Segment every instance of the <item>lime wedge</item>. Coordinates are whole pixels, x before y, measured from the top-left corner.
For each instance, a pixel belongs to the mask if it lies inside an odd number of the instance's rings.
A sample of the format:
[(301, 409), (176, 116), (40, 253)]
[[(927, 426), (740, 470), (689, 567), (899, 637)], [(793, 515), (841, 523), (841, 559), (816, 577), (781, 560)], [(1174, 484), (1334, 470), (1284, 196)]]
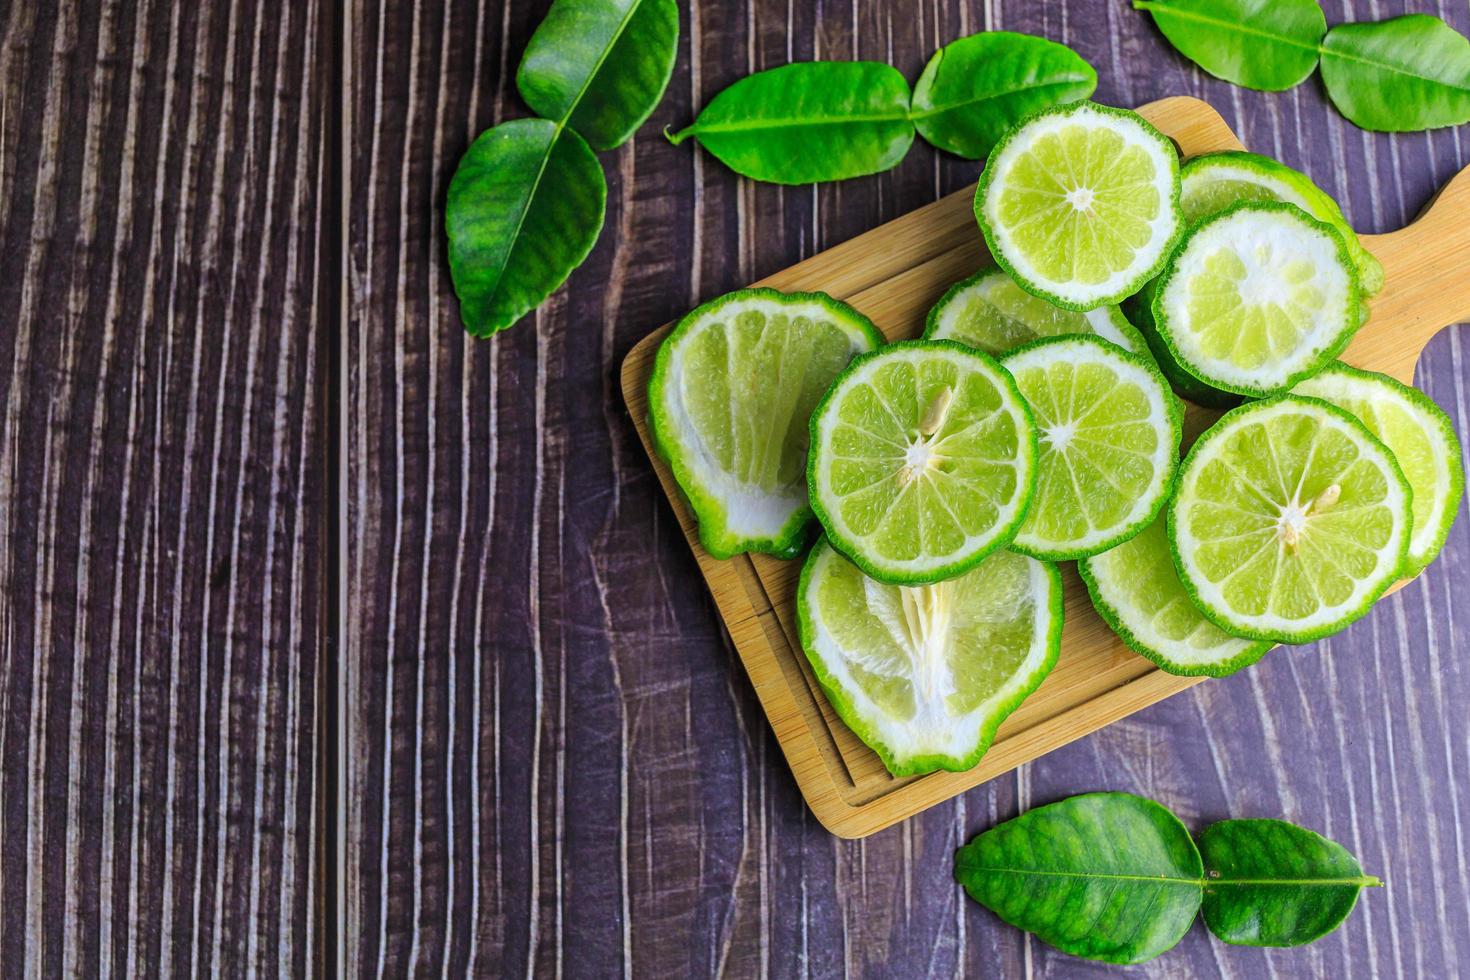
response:
[(1182, 467), (1178, 492), (1169, 510), (1169, 534), (1181, 580), (1201, 611), (1221, 628), (1239, 636), (1302, 644), (1329, 635), (1362, 616), (1403, 570), (1410, 536), (1412, 490), (1390, 451), (1349, 413), (1318, 399), (1289, 395), (1244, 404), (1228, 413), (1195, 443)]
[(1042, 681), (1058, 659), (1062, 625), (1062, 583), (1054, 566), (1005, 551), (996, 552), (970, 571), (938, 584), (915, 587), (883, 585), (868, 577), (822, 540), (814, 547), (803, 569), (797, 595), (800, 639), (817, 678), (841, 719), (878, 754), (893, 775), (911, 775), (942, 769), (961, 771), (974, 767), (990, 745), (1000, 724)]
[(1194, 226), (1175, 251), (1155, 288), (1152, 307), (1154, 324), (1178, 365), (1212, 387), (1251, 396), (1280, 393), (1327, 365), (1346, 345), (1359, 325), (1359, 294), (1356, 275), (1339, 233), (1291, 204), (1257, 203), (1238, 204)]
[(1068, 309), (1083, 311), (1120, 302), (1158, 272), (1180, 229), (1178, 157), (1172, 143), (1135, 113), (1082, 101), (1044, 110), (1025, 119), (1003, 137), (989, 156), (977, 189), (974, 210), (992, 256), (1027, 291)]
[(795, 558), (803, 545), (805, 526), (812, 516), (806, 493), (805, 468), (810, 413), (828, 385), (856, 353), (877, 349), (884, 340), (868, 319), (850, 307), (822, 293), (783, 293), (762, 288), (733, 292), (701, 306), (683, 318), (660, 346), (649, 386), (649, 422), (655, 447), (667, 462), (696, 515), (701, 543), (710, 554), (723, 559), (748, 550)]
[(808, 480), (811, 503), (833, 545), (874, 578), (890, 584), (926, 584), (960, 574), (1009, 541), (1025, 515), (1035, 481), (1036, 433), (1029, 412), (1010, 375), (987, 355), (951, 341), (907, 341), (859, 357), (837, 378), (812, 416)]
[(1137, 535), (1107, 551), (1079, 561), (1077, 567), (1099, 615), (1128, 646), (1169, 673), (1187, 676), (1225, 676), (1258, 661), (1274, 644), (1270, 641), (1237, 638), (1219, 629), (1199, 612), (1180, 580), (1171, 556), (1165, 518), (1162, 514)]
[(1012, 546), (1016, 551), (1045, 560), (1073, 559), (1107, 550), (1144, 529), (1164, 505), (1177, 471), (1183, 409), (1152, 362), (1094, 337), (1072, 336), (1038, 341), (1014, 351), (1002, 360), (1031, 409), (1040, 435), (1036, 496)]
[(1432, 561), (1446, 541), (1464, 491), (1461, 447), (1449, 418), (1427, 395), (1390, 377), (1337, 363), (1293, 388), (1292, 393), (1319, 398), (1350, 412), (1390, 449), (1412, 488), (1412, 528), (1408, 557), (1408, 575), (1416, 574)]
[(1063, 309), (1023, 290), (1001, 269), (983, 270), (951, 287), (928, 314), (924, 339), (953, 339), (996, 357), (1036, 339), (1060, 335), (1093, 334), (1134, 353), (1144, 353), (1148, 350), (1143, 339), (1117, 306), (1105, 306), (1083, 313)]
[(1304, 174), (1270, 158), (1242, 151), (1229, 151), (1200, 156), (1188, 161), (1181, 170), (1181, 206), (1186, 222), (1193, 223), (1224, 210), (1234, 203), (1250, 201), (1277, 201), (1297, 206), (1319, 220), (1332, 225), (1342, 236), (1358, 273), (1361, 291), (1367, 296), (1377, 295), (1384, 281), (1384, 271), (1377, 259), (1365, 249), (1334, 200)]

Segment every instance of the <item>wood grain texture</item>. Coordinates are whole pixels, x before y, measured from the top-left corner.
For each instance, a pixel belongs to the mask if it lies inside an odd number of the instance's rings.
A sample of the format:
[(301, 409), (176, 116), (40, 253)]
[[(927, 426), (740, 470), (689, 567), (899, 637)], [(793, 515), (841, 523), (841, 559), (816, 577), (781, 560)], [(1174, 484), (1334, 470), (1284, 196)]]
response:
[(0, 536), (0, 971), (9, 976), (305, 974), (318, 955), (321, 933), (315, 912), (318, 663), (323, 630), (323, 324), (314, 311), (326, 288), (321, 242), (330, 39), (323, 5), (312, 0), (276, 7), (239, 1), (52, 3), (25, 0), (0, 6)]
[[(1279, 651), (1241, 675), (1199, 686), (861, 842), (835, 840), (806, 810), (617, 396), (617, 366), (637, 339), (701, 301), (769, 274), (972, 182), (978, 167), (917, 144), (899, 168), (870, 178), (806, 189), (743, 182), (696, 148), (666, 146), (658, 128), (686, 123), (715, 92), (749, 71), (811, 57), (884, 59), (914, 78), (937, 45), (984, 27), (1034, 32), (1071, 44), (1100, 70), (1099, 100), (1129, 106), (1174, 93), (1200, 96), (1219, 108), (1245, 143), (1311, 173), (1365, 232), (1400, 228), (1470, 156), (1461, 130), (1385, 137), (1353, 129), (1326, 104), (1315, 79), (1282, 95), (1247, 92), (1203, 76), (1175, 55), (1144, 16), (1109, 0), (798, 4), (766, 0), (682, 5), (680, 59), (666, 100), (630, 144), (601, 156), (609, 181), (608, 226), (587, 262), (537, 314), (488, 343), (463, 337), (443, 261), (442, 194), (458, 155), (485, 126), (525, 114), (511, 79), (546, 2), (355, 3), (350, 7), (350, 313), (347, 356), (348, 676), (347, 970), (355, 976), (473, 970), (486, 975), (1102, 975), (1104, 968), (1054, 953), (965, 900), (950, 878), (951, 852), (972, 834), (1035, 804), (1092, 789), (1124, 789), (1161, 799), (1195, 828), (1222, 816), (1285, 816), (1339, 839), (1386, 881), (1334, 935), (1305, 949), (1268, 951), (1222, 946), (1196, 927), (1176, 951), (1134, 972), (1151, 976), (1449, 976), (1470, 954), (1465, 780), (1470, 758), (1462, 706), (1470, 701), (1466, 613), (1450, 600), (1470, 570), (1470, 524), (1463, 513), (1439, 562), (1342, 636), (1310, 647)], [(1462, 329), (1431, 341), (1416, 380), (1470, 433), (1470, 384)], [(1433, 3), (1328, 2), (1328, 20), (1382, 18)], [(1460, 31), (1470, 30), (1465, 7), (1438, 10)]]

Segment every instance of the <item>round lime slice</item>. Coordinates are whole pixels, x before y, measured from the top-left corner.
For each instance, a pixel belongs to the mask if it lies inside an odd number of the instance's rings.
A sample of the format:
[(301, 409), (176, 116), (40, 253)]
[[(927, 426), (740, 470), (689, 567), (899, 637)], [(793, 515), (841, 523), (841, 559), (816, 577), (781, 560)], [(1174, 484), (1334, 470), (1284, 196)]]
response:
[(1169, 673), (1186, 676), (1225, 676), (1257, 661), (1274, 646), (1271, 641), (1237, 638), (1215, 626), (1199, 612), (1180, 580), (1171, 556), (1164, 515), (1159, 516), (1136, 536), (1100, 554), (1080, 560), (1077, 567), (1099, 615), (1128, 646)]
[(983, 270), (951, 287), (928, 314), (924, 339), (952, 339), (997, 357), (1036, 339), (1061, 335), (1094, 334), (1133, 353), (1146, 354), (1147, 344), (1117, 306), (1109, 305), (1081, 313), (1061, 308), (1023, 290), (1001, 269)]
[(1035, 482), (1036, 432), (1028, 410), (1010, 375), (987, 355), (951, 341), (907, 341), (859, 357), (837, 378), (812, 416), (808, 483), (811, 502), (833, 545), (874, 578), (890, 584), (925, 584), (961, 574), (1010, 541), (1024, 516)]
[(1359, 293), (1354, 270), (1338, 231), (1290, 204), (1239, 203), (1193, 227), (1174, 253), (1153, 292), (1153, 322), (1178, 365), (1212, 387), (1253, 397), (1279, 393), (1326, 366), (1346, 345), (1359, 325)]
[(1031, 508), (1012, 544), (1013, 549), (1044, 560), (1074, 559), (1106, 550), (1144, 529), (1164, 505), (1177, 471), (1183, 409), (1151, 361), (1094, 337), (1072, 336), (1041, 340), (1014, 351), (1002, 360), (1031, 408), (1039, 434), (1037, 489)]
[(818, 680), (841, 719), (878, 754), (893, 775), (910, 775), (941, 769), (963, 771), (973, 767), (989, 747), (1001, 722), (1040, 684), (1058, 659), (1062, 624), (1062, 584), (1056, 567), (1006, 551), (996, 552), (968, 572), (937, 584), (915, 587), (885, 585), (871, 579), (822, 540), (813, 549), (803, 569), (797, 594), (800, 639)]
[(1367, 296), (1377, 295), (1384, 281), (1384, 271), (1377, 259), (1365, 249), (1333, 199), (1304, 174), (1270, 158), (1242, 151), (1228, 151), (1199, 156), (1185, 163), (1181, 171), (1181, 207), (1186, 222), (1193, 223), (1224, 210), (1233, 204), (1250, 201), (1276, 201), (1294, 205), (1337, 229), (1343, 238), (1358, 273), (1361, 291)]
[(1390, 449), (1412, 488), (1412, 525), (1406, 574), (1416, 574), (1433, 560), (1445, 543), (1465, 489), (1461, 449), (1450, 419), (1427, 395), (1392, 378), (1336, 363), (1294, 387), (1291, 393), (1319, 398), (1350, 412)]
[(1120, 302), (1159, 271), (1180, 229), (1178, 158), (1172, 143), (1135, 113), (1082, 101), (1044, 110), (1025, 119), (1003, 137), (989, 156), (977, 189), (974, 210), (992, 256), (1026, 290), (1064, 308), (1082, 311)]
[(1174, 391), (1181, 397), (1204, 407), (1223, 410), (1239, 405), (1243, 396), (1212, 387), (1185, 370), (1175, 359), (1153, 320), (1152, 301), (1154, 289), (1158, 282), (1155, 278), (1138, 293), (1123, 302), (1120, 307), (1129, 321), (1145, 340), (1149, 353)]
[(660, 346), (649, 386), (649, 423), (655, 447), (667, 462), (697, 517), (701, 545), (719, 559), (750, 550), (795, 558), (803, 544), (805, 526), (812, 516), (806, 493), (805, 467), (810, 413), (830, 382), (856, 354), (880, 347), (884, 340), (869, 320), (850, 307), (821, 293), (783, 293), (759, 287), (731, 293), (704, 304), (683, 318)]
[(1412, 490), (1390, 451), (1350, 414), (1319, 399), (1288, 395), (1244, 404), (1228, 413), (1195, 443), (1182, 467), (1177, 494), (1169, 510), (1169, 533), (1180, 578), (1202, 612), (1225, 631), (1244, 637), (1302, 644), (1329, 635), (1362, 616), (1403, 570), (1410, 536)]

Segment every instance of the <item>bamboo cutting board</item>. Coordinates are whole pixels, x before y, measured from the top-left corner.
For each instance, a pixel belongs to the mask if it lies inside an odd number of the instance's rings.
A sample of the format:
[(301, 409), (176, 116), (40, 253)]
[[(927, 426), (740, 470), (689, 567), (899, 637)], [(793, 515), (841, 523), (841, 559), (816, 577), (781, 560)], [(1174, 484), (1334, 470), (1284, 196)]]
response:
[[(973, 770), (897, 778), (838, 719), (815, 680), (797, 639), (793, 597), (802, 564), (755, 554), (715, 560), (699, 546), (694, 519), (667, 467), (654, 453), (646, 423), (646, 386), (657, 348), (673, 325), (668, 323), (632, 348), (622, 366), (622, 386), (627, 406), (798, 783), (817, 818), (833, 833), (850, 839), (871, 834), (1203, 680), (1172, 676), (1126, 648), (1097, 616), (1071, 562), (1062, 563), (1065, 592), (1064, 632), (1058, 664), (1040, 687), (1005, 721), (983, 760)], [(872, 319), (890, 341), (919, 335), (928, 309), (950, 285), (989, 262), (972, 210), (973, 185), (757, 282), (782, 290), (820, 290), (847, 301)], [(1363, 239), (1386, 268), (1386, 284), (1343, 360), (1411, 382), (1415, 364), (1425, 344), (1443, 325), (1470, 318), (1470, 171), (1469, 167), (1445, 185), (1418, 220), (1398, 232)], [(1138, 111), (1177, 143), (1185, 157), (1243, 146), (1209, 104), (1186, 96), (1143, 105)], [(1217, 415), (1188, 405), (1186, 443)]]

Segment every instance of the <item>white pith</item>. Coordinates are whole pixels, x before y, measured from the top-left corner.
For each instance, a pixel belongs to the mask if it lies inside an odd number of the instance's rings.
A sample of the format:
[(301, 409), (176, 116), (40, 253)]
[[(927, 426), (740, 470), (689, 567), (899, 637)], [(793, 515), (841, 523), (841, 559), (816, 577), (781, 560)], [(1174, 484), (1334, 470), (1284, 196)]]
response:
[[(1357, 308), (1351, 296), (1352, 280), (1336, 241), (1329, 233), (1284, 210), (1239, 211), (1205, 225), (1191, 236), (1176, 257), (1159, 300), (1163, 314), (1160, 325), (1177, 350), (1180, 359), (1205, 380), (1251, 391), (1277, 390), (1320, 359), (1355, 323)], [(1243, 369), (1226, 359), (1207, 355), (1199, 343), (1189, 314), (1190, 282), (1203, 273), (1206, 261), (1222, 249), (1231, 252), (1246, 266), (1247, 276), (1239, 292), (1256, 303), (1281, 299), (1289, 289), (1280, 276), (1281, 256), (1304, 257), (1315, 269), (1314, 284), (1325, 298), (1315, 311), (1308, 328), (1290, 352), (1272, 354), (1264, 364)], [(1263, 245), (1271, 248), (1269, 257), (1260, 254)]]
[[(864, 548), (864, 557), (884, 574), (899, 576), (918, 576), (956, 562), (991, 545), (1000, 531), (1012, 524), (1026, 499), (1024, 480), (1018, 480), (1016, 492), (1010, 501), (999, 507), (994, 526), (981, 533), (967, 536), (962, 546), (942, 556), (923, 556), (908, 560), (875, 557), (875, 549)], [(1030, 443), (1024, 435), (1026, 426), (1024, 410), (1000, 375), (971, 355), (962, 354), (955, 357), (962, 371), (980, 373), (990, 379), (1001, 401), (998, 410), (1011, 413), (1021, 434), (1013, 467), (1022, 472), (1034, 465)], [(889, 348), (881, 355), (845, 375), (831, 395), (828, 405), (835, 407), (846, 392), (856, 385), (869, 383), (875, 373), (896, 358), (903, 358), (914, 364), (936, 358), (945, 359), (949, 354), (930, 350)], [(865, 536), (856, 534), (841, 517), (840, 499), (831, 489), (829, 468), (817, 466), (812, 494), (825, 510), (829, 530), (847, 541), (862, 547), (879, 532)], [(929, 437), (919, 434), (910, 435), (904, 458), (906, 467), (913, 460), (922, 459), (924, 465), (910, 471), (907, 476), (896, 472), (895, 478), (918, 479), (937, 459), (928, 446)], [(836, 411), (826, 411), (819, 417), (812, 450), (829, 443), (833, 429), (838, 422)]]
[[(997, 284), (1010, 281), (1009, 274), (1001, 270), (995, 270), (952, 295), (938, 311), (935, 321), (936, 327), (929, 339), (949, 339), (959, 341), (958, 326), (960, 316), (972, 300), (978, 297), (994, 309), (988, 295)], [(1106, 305), (1081, 314), (1097, 335), (1133, 353), (1146, 354), (1129, 335), (1118, 327), (1120, 321), (1126, 323), (1126, 318), (1116, 305)]]
[(747, 311), (759, 310), (769, 317), (779, 314), (794, 319), (801, 317), (836, 325), (850, 337), (853, 355), (870, 349), (872, 344), (864, 332), (834, 316), (831, 310), (820, 303), (787, 303), (757, 298), (723, 305), (693, 323), (671, 349), (668, 365), (668, 382), (662, 386), (664, 419), (671, 423), (674, 431), (668, 434), (680, 450), (681, 462), (704, 494), (721, 504), (726, 534), (744, 538), (761, 539), (779, 537), (797, 513), (808, 504), (804, 473), (774, 494), (738, 478), (724, 469), (708, 448), (688, 412), (685, 396), (684, 349), (704, 331), (721, 325)]
[[(1060, 363), (1105, 365), (1118, 376), (1120, 383), (1133, 383), (1144, 393), (1151, 409), (1147, 422), (1161, 435), (1150, 458), (1155, 474), (1150, 493), (1142, 495), (1119, 523), (1103, 528), (1095, 528), (1080, 540), (1054, 541), (1028, 531), (1029, 518), (1015, 539), (1018, 546), (1038, 552), (1081, 551), (1101, 546), (1121, 530), (1139, 524), (1154, 510), (1160, 498), (1168, 492), (1170, 467), (1178, 452), (1177, 444), (1164, 435), (1171, 432), (1171, 421), (1166, 400), (1170, 396), (1152, 373), (1093, 342), (1078, 340), (1049, 344), (1008, 357), (1004, 364), (1016, 377), (1025, 371)], [(1042, 430), (1041, 435), (1057, 452), (1064, 452), (1079, 430), (1075, 420), (1070, 419)]]
[[(1343, 602), (1319, 607), (1315, 614), (1298, 620), (1267, 613), (1247, 615), (1236, 612), (1225, 599), (1224, 586), (1232, 576), (1227, 576), (1217, 583), (1210, 582), (1193, 559), (1198, 548), (1207, 543), (1192, 533), (1187, 514), (1188, 505), (1198, 498), (1198, 474), (1226, 442), (1229, 434), (1218, 427), (1196, 446), (1196, 454), (1180, 480), (1173, 527), (1180, 564), (1199, 604), (1222, 620), (1241, 630), (1288, 636), (1331, 627), (1364, 607), (1398, 573), (1401, 550), (1408, 529), (1397, 521), (1388, 541), (1378, 551), (1374, 574), (1355, 580), (1353, 591)], [(1312, 405), (1288, 401), (1245, 413), (1228, 422), (1224, 426), (1264, 424), (1273, 416), (1291, 413), (1311, 415), (1323, 428), (1332, 428), (1356, 445), (1361, 458), (1382, 469), (1387, 489), (1383, 504), (1396, 512), (1407, 508), (1408, 500), (1385, 452), (1331, 412)], [(1278, 529), (1298, 525), (1310, 534), (1310, 502), (1295, 498), (1282, 505)], [(1278, 548), (1289, 547), (1278, 530)]]
[[(1158, 262), (1173, 239), (1179, 223), (1178, 211), (1172, 206), (1178, 164), (1171, 150), (1135, 121), (1083, 106), (1075, 111), (1037, 118), (1015, 133), (987, 164), (992, 170), (982, 208), (997, 247), (1021, 279), (1038, 285), (1070, 302), (1085, 305), (1117, 295)], [(1149, 221), (1150, 241), (1134, 255), (1133, 261), (1101, 283), (1086, 285), (1054, 280), (1043, 273), (1015, 246), (1013, 237), (998, 218), (997, 202), (1008, 182), (1010, 169), (1034, 140), (1075, 125), (1112, 130), (1130, 146), (1142, 148), (1154, 161), (1154, 185), (1160, 204), (1159, 212)]]
[[(825, 611), (816, 600), (823, 576), (844, 559), (828, 545), (819, 542), (803, 600), (810, 613), (814, 630), (812, 649), (834, 684), (842, 690), (862, 727), (873, 733), (899, 762), (922, 757), (942, 756), (957, 759), (968, 757), (979, 745), (986, 723), (1034, 682), (1035, 674), (1047, 661), (1056, 584), (1042, 563), (1026, 557), (1028, 592), (1022, 599), (1032, 606), (1031, 644), (1021, 667), (972, 711), (954, 715), (945, 700), (957, 690), (947, 661), (954, 624), (950, 599), (954, 581), (919, 587), (887, 587), (869, 579), (864, 582), (872, 612), (878, 591), (898, 591), (903, 614), (895, 620), (874, 612), (897, 645), (908, 654), (908, 675), (914, 688), (915, 715), (899, 719), (881, 709), (855, 680), (852, 668), (855, 663), (866, 671), (890, 678), (898, 674), (887, 664), (875, 664), (840, 646), (824, 616)], [(983, 574), (983, 566), (966, 574)]]

